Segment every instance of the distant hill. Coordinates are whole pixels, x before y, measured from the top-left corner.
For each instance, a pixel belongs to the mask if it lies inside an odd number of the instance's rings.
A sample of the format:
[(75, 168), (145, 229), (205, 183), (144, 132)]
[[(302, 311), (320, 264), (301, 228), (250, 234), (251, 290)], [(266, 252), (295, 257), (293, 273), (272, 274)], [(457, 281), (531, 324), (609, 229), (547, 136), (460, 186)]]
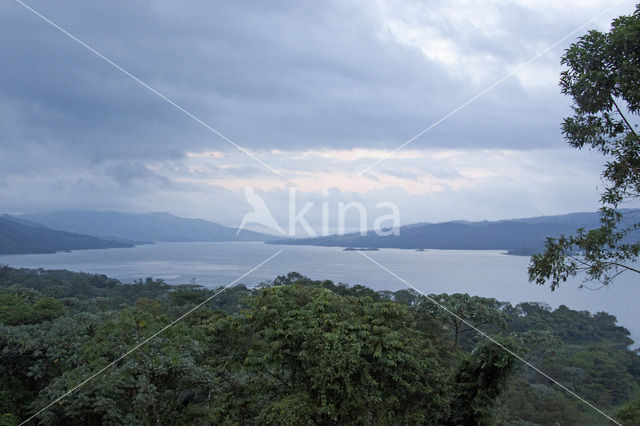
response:
[(365, 235), (357, 233), (298, 239), (277, 240), (270, 243), (278, 244), (380, 248), (429, 249), (507, 250), (512, 254), (528, 255), (541, 251), (547, 236), (554, 237), (575, 232), (577, 228), (593, 229), (599, 226), (599, 213), (575, 213), (565, 215), (536, 217), (520, 219), (475, 222), (457, 221), (438, 223), (425, 223), (402, 226), (398, 235), (379, 236), (371, 230)]
[(133, 247), (133, 244), (106, 240), (86, 235), (49, 229), (37, 224), (28, 225), (32, 222), (20, 222), (4, 217), (0, 217), (0, 254), (21, 254), (52, 253), (60, 251), (71, 250), (117, 248)]
[(53, 213), (20, 215), (19, 219), (35, 221), (53, 229), (86, 234), (98, 237), (117, 240), (123, 239), (137, 241), (160, 242), (211, 242), (234, 241), (264, 241), (274, 239), (273, 236), (243, 229), (236, 237), (236, 229), (228, 227), (201, 219), (184, 218), (165, 213), (149, 213), (135, 214), (115, 212), (81, 211), (61, 211)]

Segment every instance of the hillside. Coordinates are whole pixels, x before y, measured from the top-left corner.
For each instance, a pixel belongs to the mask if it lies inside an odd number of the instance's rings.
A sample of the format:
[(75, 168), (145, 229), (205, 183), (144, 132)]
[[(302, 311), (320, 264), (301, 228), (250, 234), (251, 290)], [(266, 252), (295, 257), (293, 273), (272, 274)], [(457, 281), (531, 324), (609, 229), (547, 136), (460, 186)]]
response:
[(131, 243), (111, 241), (86, 235), (49, 229), (44, 227), (35, 225), (31, 226), (4, 217), (0, 217), (0, 254), (20, 254), (53, 253), (58, 251), (92, 249), (116, 248), (133, 247)]
[(543, 248), (546, 237), (575, 232), (577, 228), (583, 227), (587, 229), (596, 228), (599, 224), (599, 213), (576, 213), (564, 215), (535, 217), (520, 219), (475, 222), (457, 221), (438, 223), (427, 223), (407, 225), (400, 228), (398, 235), (380, 236), (371, 230), (365, 235), (356, 233), (290, 240), (277, 240), (269, 243), (304, 245), (350, 247), (421, 249), (458, 249), (481, 250), (507, 250), (514, 254), (531, 254)]
[(275, 238), (272, 236), (243, 229), (237, 236), (235, 229), (201, 219), (184, 218), (165, 213), (149, 213), (135, 214), (115, 212), (81, 211), (61, 211), (56, 213), (33, 214), (20, 215), (19, 218), (35, 221), (53, 229), (79, 233), (110, 239), (121, 239), (156, 242), (197, 242), (238, 241), (264, 241)]

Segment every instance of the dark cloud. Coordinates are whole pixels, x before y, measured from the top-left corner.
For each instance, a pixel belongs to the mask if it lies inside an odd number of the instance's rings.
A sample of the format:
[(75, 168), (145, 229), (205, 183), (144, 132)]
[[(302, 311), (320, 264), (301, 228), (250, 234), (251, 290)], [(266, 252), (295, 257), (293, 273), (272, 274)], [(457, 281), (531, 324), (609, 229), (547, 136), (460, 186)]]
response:
[[(452, 67), (431, 58), (419, 49), (391, 37), (374, 6), (356, 1), (301, 2), (121, 1), (99, 2), (32, 0), (28, 4), (241, 145), (264, 154), (270, 150), (297, 151), (365, 147), (391, 150), (469, 99), (512, 68), (574, 28), (581, 17), (514, 4), (496, 6), (500, 20), (478, 23), (484, 30), (462, 27), (457, 16), (416, 14), (415, 24), (431, 28), (455, 46), (458, 56), (487, 57), (486, 67), (477, 61)], [(57, 208), (127, 208), (135, 195), (135, 208), (168, 209), (172, 202), (202, 214), (200, 194), (242, 200), (241, 195), (207, 185), (194, 188), (175, 176), (258, 179), (265, 170), (248, 158), (246, 163), (226, 164), (224, 159), (200, 169), (187, 169), (187, 152), (230, 151), (233, 147), (15, 2), (0, 4), (0, 180), (3, 202), (14, 209)], [(411, 144), (412, 148), (480, 149), (507, 148), (518, 151), (559, 146), (559, 122), (569, 107), (554, 85), (526, 87), (514, 76)], [(430, 173), (439, 178), (458, 178), (455, 170), (434, 166)], [(418, 174), (395, 166), (386, 175), (416, 179)], [(400, 2), (394, 8), (424, 7), (423, 3)], [(474, 12), (468, 4), (456, 12), (468, 17)], [(338, 169), (326, 159), (325, 172)], [(562, 46), (550, 53), (556, 63)], [(448, 2), (437, 2), (434, 11)], [(158, 162), (158, 170), (148, 166)]]
[(106, 175), (114, 179), (119, 184), (121, 188), (130, 188), (137, 185), (141, 182), (151, 184), (159, 187), (166, 188), (170, 187), (172, 185), (171, 180), (166, 177), (153, 172), (147, 167), (135, 161), (131, 161), (127, 163), (121, 162), (112, 167), (108, 167), (105, 171)]
[[(345, 2), (303, 2), (298, 4), (262, 2), (113, 2), (103, 3), (34, 1), (32, 6), (242, 145), (252, 148), (286, 148), (363, 146), (392, 147), (410, 137), (471, 96), (475, 89), (448, 75), (447, 70), (427, 59), (417, 50), (379, 37), (380, 27), (362, 7)], [(92, 158), (173, 158), (187, 151), (214, 147), (227, 150), (230, 146), (124, 75), (48, 25), (16, 3), (2, 4), (0, 47), (3, 53), (0, 89), (1, 103), (21, 118), (21, 135), (36, 144), (44, 139), (56, 141), (67, 149), (83, 150)], [(479, 102), (423, 138), (431, 146), (506, 146), (524, 148), (533, 143), (533, 127), (537, 134), (556, 134), (554, 111), (544, 110), (548, 125), (527, 110), (547, 101), (525, 93), (513, 82), (504, 90)], [(467, 43), (468, 48), (490, 50), (509, 59), (517, 48)], [(443, 31), (447, 31), (446, 23), (440, 23)], [(501, 96), (511, 94), (508, 102)]]

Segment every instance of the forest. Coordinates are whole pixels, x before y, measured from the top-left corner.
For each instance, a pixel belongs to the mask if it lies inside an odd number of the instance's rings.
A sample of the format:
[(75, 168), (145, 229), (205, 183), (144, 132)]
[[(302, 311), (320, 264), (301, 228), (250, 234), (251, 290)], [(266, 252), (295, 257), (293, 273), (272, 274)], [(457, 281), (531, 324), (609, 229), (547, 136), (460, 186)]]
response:
[(603, 312), (592, 314), (530, 302), (515, 306), (498, 300), (460, 294), (422, 296), (411, 290), (376, 292), (364, 286), (312, 280), (294, 272), (252, 288), (239, 284), (222, 291), (191, 284), (173, 286), (152, 278), (128, 284), (104, 276), (57, 270), (16, 269), (0, 267), (0, 425), (16, 425), (28, 419), (30, 424), (388, 424), (499, 425), (612, 424), (606, 418), (440, 307), (447, 307), (512, 351), (623, 424), (636, 424), (640, 410), (640, 359), (625, 328), (617, 325), (615, 317)]

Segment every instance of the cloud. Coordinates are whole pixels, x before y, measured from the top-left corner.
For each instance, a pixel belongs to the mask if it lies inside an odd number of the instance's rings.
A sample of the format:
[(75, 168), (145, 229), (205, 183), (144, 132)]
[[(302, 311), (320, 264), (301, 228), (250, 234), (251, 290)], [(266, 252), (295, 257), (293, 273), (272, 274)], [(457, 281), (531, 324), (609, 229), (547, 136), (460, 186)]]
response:
[[(34, 2), (34, 7), (243, 146), (257, 150), (320, 147), (394, 147), (475, 94), (477, 88), (452, 73), (452, 66), (466, 77), (488, 74), (482, 81), (489, 82), (536, 51), (513, 41), (532, 41), (518, 35), (508, 17), (514, 9), (522, 17), (528, 8), (447, 4), (426, 8), (407, 1), (382, 8), (378, 15), (370, 14), (362, 4), (345, 2), (308, 3), (294, 7), (282, 4), (207, 2), (172, 3), (166, 2), (89, 4), (73, 1), (60, 3)], [(188, 150), (228, 150), (234, 148), (18, 5), (10, 2), (2, 6), (2, 47), (5, 54), (1, 89), (2, 105), (22, 117), (21, 130), (35, 142), (48, 137), (67, 148), (87, 150), (96, 159), (143, 155), (147, 158), (174, 157)], [(479, 143), (460, 127), (473, 129), (473, 134), (483, 145), (526, 147), (533, 139), (519, 136), (538, 125), (538, 133), (552, 135), (556, 129), (531, 120), (527, 105), (548, 105), (548, 98), (523, 91), (517, 82), (508, 86), (509, 99), (502, 98), (499, 91), (478, 103), (484, 117), (464, 112), (440, 133), (423, 141), (431, 146), (469, 146)], [(401, 21), (405, 32), (423, 30), (408, 41), (401, 37), (379, 37), (381, 29), (389, 28)], [(554, 111), (545, 110), (545, 117), (559, 118), (563, 103)], [(542, 46), (550, 40), (548, 36), (539, 34), (533, 40)], [(496, 126), (505, 129), (500, 137), (492, 137)], [(535, 14), (524, 22), (535, 26)], [(428, 43), (417, 50), (414, 43)], [(563, 25), (566, 19), (554, 17)]]
[[(223, 156), (188, 156), (178, 161), (148, 164), (134, 160), (125, 166), (115, 161), (90, 169), (43, 170), (37, 175), (13, 175), (0, 190), (4, 211), (18, 211), (92, 208), (131, 211), (166, 211), (190, 217), (201, 217), (233, 226), (247, 211), (243, 188), (250, 187), (262, 196), (281, 226), (287, 227), (289, 215), (289, 190), (296, 190), (298, 210), (309, 201), (315, 206), (306, 217), (317, 231), (322, 222), (321, 203), (329, 203), (332, 214), (336, 212), (338, 203), (356, 201), (365, 204), (372, 226), (379, 202), (391, 202), (400, 207), (402, 223), (458, 219), (477, 220), (559, 213), (581, 210), (595, 210), (598, 206), (599, 171), (602, 166), (602, 158), (594, 153), (574, 151), (567, 147), (563, 149), (515, 150), (421, 150), (414, 159), (402, 158), (390, 159), (370, 174), (358, 176), (357, 172), (370, 158), (353, 155), (352, 160), (337, 163), (308, 154), (280, 151), (265, 159), (279, 166), (293, 156), (298, 160), (289, 164), (287, 181), (265, 171), (256, 177), (228, 173), (225, 169), (231, 164), (236, 170), (250, 169), (251, 160), (238, 153)], [(337, 226), (335, 216), (332, 223)]]
[[(371, 202), (394, 187), (407, 198), (406, 208), (426, 212), (418, 205), (464, 194), (470, 200), (492, 199), (493, 210), (479, 210), (490, 216), (507, 207), (519, 197), (507, 193), (506, 179), (526, 183), (526, 173), (548, 173), (557, 183), (547, 185), (543, 174), (527, 192), (552, 191), (546, 198), (540, 193), (531, 202), (530, 211), (565, 192), (567, 187), (558, 184), (569, 171), (544, 166), (548, 158), (538, 154), (563, 147), (558, 127), (570, 104), (557, 92), (558, 59), (566, 42), (379, 165), (372, 175), (356, 178), (355, 173), (391, 151), (605, 7), (606, 1), (568, 2), (491, 1), (486, 3), (389, 1), (363, 2), (359, 0), (319, 2), (243, 2), (167, 1), (90, 3), (77, 0), (52, 2), (33, 0), (30, 5), (278, 170), (286, 176), (282, 180), (214, 134), (14, 2), (0, 4), (0, 148), (0, 194), (7, 209), (20, 210), (79, 207), (133, 210), (167, 210), (229, 222), (239, 211), (233, 202), (242, 203), (242, 186), (251, 186), (275, 194), (294, 186), (311, 197), (332, 186), (341, 194), (368, 194)], [(612, 17), (630, 10), (616, 8), (593, 25), (603, 28)], [(597, 181), (597, 169), (590, 161), (580, 169)], [(443, 205), (457, 213), (453, 204), (441, 201)]]

